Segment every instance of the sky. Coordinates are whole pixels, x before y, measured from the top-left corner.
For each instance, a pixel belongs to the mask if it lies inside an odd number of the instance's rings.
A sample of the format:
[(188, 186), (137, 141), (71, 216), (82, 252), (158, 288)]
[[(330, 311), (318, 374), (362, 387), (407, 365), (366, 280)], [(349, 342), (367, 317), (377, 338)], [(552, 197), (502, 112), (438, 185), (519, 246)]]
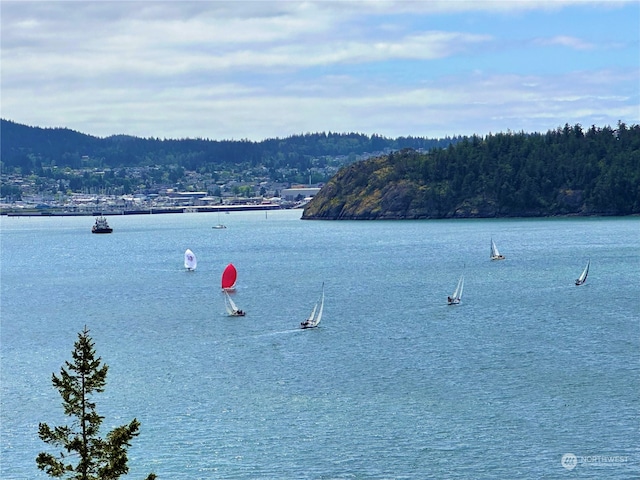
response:
[(123, 134), (146, 138), (233, 140), (262, 140), (315, 132), (356, 133), (389, 137), (414, 136), (433, 138), (521, 131), (545, 133), (566, 124), (599, 127), (640, 123), (640, 3), (636, 1), (535, 0), (353, 1), (236, 0), (232, 1), (0, 1), (0, 117), (30, 126), (67, 128), (99, 137)]

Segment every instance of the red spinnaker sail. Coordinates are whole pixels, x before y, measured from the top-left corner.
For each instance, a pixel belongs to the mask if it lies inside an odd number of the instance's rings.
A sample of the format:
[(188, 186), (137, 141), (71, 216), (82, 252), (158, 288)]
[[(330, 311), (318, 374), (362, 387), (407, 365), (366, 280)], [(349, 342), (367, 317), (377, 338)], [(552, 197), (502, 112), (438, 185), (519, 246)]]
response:
[(221, 284), (223, 289), (232, 289), (235, 285), (237, 277), (237, 271), (234, 265), (231, 262), (225, 269), (222, 275), (222, 280)]

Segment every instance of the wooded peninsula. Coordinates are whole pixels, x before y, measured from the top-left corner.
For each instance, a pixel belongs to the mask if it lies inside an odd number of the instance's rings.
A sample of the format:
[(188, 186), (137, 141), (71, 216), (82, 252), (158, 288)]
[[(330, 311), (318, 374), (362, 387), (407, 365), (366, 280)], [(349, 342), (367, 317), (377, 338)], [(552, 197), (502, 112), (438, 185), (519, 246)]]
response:
[(559, 216), (564, 215), (628, 215), (640, 213), (640, 126), (618, 122), (617, 128), (593, 126), (586, 131), (579, 125), (563, 127), (546, 133), (499, 133), (484, 137), (472, 136), (443, 148), (436, 148), (424, 153), (406, 149), (342, 167), (306, 206), (302, 219), (421, 219)]

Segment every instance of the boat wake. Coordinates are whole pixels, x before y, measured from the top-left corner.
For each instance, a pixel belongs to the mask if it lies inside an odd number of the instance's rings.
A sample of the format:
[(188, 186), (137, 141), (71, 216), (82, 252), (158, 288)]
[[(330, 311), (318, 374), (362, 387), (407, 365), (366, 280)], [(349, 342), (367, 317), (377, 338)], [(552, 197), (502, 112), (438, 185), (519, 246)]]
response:
[(254, 335), (253, 338), (267, 337), (280, 335), (283, 334), (289, 334), (293, 333), (302, 332), (302, 330), (298, 328), (294, 328), (296, 329), (291, 329), (280, 331), (271, 332)]

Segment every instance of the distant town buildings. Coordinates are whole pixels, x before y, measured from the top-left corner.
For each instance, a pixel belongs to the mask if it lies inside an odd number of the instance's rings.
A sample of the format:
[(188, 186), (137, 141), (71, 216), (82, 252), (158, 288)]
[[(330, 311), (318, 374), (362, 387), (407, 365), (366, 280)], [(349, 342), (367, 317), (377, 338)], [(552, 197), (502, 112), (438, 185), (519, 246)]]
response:
[(301, 207), (320, 190), (320, 186), (305, 186), (274, 182), (246, 182), (238, 189), (238, 182), (222, 183), (214, 189), (182, 191), (164, 186), (159, 186), (155, 189), (147, 188), (142, 192), (130, 194), (116, 194), (107, 192), (93, 193), (81, 193), (61, 190), (43, 188), (45, 183), (32, 178), (23, 178), (19, 175), (3, 176), (3, 181), (9, 183), (21, 193), (19, 199), (5, 197), (0, 200), (0, 213), (5, 214), (37, 213), (44, 214), (58, 213), (84, 215), (96, 214), (149, 213), (156, 211), (183, 211), (187, 212), (208, 211), (219, 208), (249, 206), (268, 208), (294, 208)]
[[(105, 214), (158, 209), (201, 208), (230, 205), (277, 205), (281, 208), (293, 208), (305, 205), (338, 170), (340, 165), (367, 158), (375, 154), (370, 153), (361, 155), (337, 156), (321, 167), (311, 167), (304, 175), (294, 168), (281, 167), (270, 174), (263, 165), (244, 170), (196, 171), (173, 165), (160, 165), (121, 167), (93, 167), (85, 166), (75, 169), (68, 167), (44, 166), (38, 170), (20, 173), (18, 168), (3, 169), (0, 179), (1, 192), (0, 201), (0, 213), (39, 212), (45, 213), (49, 211), (82, 214), (101, 212)], [(291, 183), (291, 176), (304, 178), (308, 172), (309, 183)], [(310, 182), (314, 176), (317, 183)]]
[(292, 202), (300, 201), (311, 198), (317, 194), (321, 189), (318, 187), (293, 186), (290, 188), (286, 188), (281, 191), (281, 197), (283, 201)]

